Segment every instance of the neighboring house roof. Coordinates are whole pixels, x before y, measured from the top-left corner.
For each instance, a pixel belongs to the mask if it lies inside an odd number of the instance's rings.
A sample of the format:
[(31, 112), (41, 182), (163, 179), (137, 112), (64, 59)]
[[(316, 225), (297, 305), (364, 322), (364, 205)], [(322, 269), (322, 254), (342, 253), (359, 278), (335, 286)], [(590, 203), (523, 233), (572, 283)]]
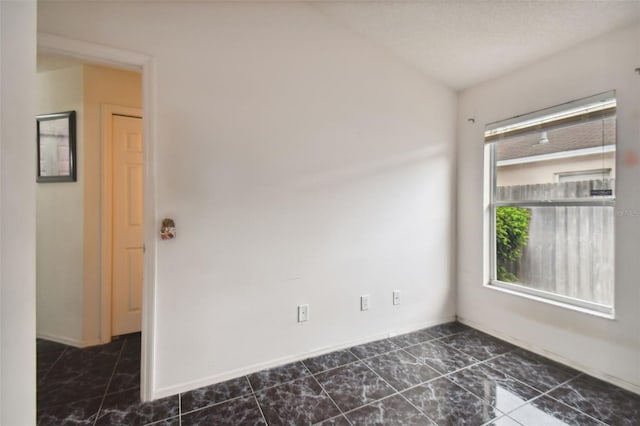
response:
[[(614, 116), (603, 120), (591, 121), (581, 124), (547, 131), (548, 143), (540, 144), (542, 133), (531, 133), (526, 135), (511, 137), (497, 143), (497, 151), (498, 161), (508, 160), (574, 150), (597, 147), (605, 145), (615, 145), (616, 129), (616, 121)], [(507, 141), (510, 143), (502, 143)]]

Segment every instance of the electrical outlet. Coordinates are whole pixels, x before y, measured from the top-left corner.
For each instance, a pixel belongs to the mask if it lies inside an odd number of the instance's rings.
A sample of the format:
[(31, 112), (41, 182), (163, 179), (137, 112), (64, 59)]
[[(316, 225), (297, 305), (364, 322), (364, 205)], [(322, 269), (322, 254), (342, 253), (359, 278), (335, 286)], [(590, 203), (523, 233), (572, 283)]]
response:
[(361, 298), (361, 311), (365, 311), (369, 309), (369, 295), (362, 295)]
[(299, 305), (298, 308), (298, 322), (303, 322), (308, 321), (309, 317), (309, 307), (308, 303), (303, 305)]
[(395, 290), (394, 292), (393, 290), (393, 305), (399, 305), (400, 303), (400, 292), (399, 290)]

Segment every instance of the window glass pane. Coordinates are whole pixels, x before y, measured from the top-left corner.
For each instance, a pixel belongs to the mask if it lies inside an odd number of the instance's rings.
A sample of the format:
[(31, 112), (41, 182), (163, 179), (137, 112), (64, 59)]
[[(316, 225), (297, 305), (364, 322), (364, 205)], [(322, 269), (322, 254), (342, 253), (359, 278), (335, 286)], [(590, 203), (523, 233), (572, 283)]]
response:
[(487, 125), (485, 129), (485, 142), (492, 145), (492, 209), (495, 220), (493, 224), (493, 268), (492, 283), (520, 292), (554, 300), (605, 313), (612, 313), (614, 298), (614, 216), (616, 165), (616, 108), (615, 92), (611, 91)]
[(609, 306), (613, 305), (614, 265), (614, 210), (612, 206), (556, 206), (544, 207), (502, 206), (496, 207), (496, 270), (498, 280), (520, 284), (535, 289)]
[(615, 194), (615, 160), (616, 116), (546, 131), (507, 138), (495, 143), (495, 170), (496, 186), (495, 201), (530, 201), (604, 199), (611, 199)]

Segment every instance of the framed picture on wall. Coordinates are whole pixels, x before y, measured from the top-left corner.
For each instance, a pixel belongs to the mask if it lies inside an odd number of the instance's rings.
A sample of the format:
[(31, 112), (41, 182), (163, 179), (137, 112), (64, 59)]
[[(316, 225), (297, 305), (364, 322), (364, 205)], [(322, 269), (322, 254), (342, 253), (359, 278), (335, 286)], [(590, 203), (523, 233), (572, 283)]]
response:
[(76, 181), (76, 111), (37, 115), (37, 182), (69, 182)]

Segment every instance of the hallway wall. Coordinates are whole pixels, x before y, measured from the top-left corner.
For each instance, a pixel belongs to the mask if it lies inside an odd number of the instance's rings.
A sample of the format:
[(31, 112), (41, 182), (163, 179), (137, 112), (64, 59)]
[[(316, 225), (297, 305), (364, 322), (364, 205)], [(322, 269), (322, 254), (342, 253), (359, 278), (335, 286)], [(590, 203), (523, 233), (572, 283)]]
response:
[(83, 224), (84, 220), (83, 195), (85, 176), (85, 163), (82, 156), (85, 151), (84, 126), (84, 72), (82, 64), (72, 67), (37, 73), (37, 114), (46, 114), (69, 111), (76, 111), (76, 137), (77, 182), (36, 183), (36, 253), (37, 335), (41, 337), (77, 346), (83, 346), (83, 271), (82, 267), (83, 247)]

